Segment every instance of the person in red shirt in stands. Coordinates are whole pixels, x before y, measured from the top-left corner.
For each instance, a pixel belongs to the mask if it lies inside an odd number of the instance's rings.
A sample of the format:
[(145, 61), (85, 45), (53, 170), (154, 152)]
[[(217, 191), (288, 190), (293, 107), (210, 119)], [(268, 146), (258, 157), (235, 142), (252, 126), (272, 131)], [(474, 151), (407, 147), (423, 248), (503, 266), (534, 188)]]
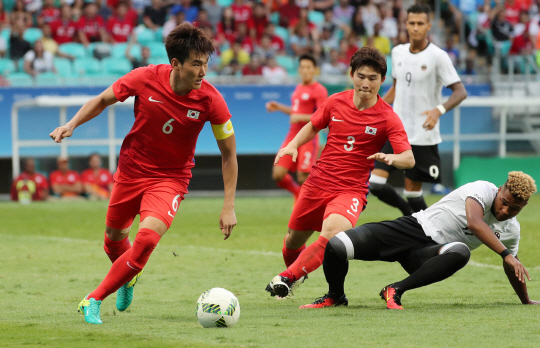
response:
[(105, 200), (109, 199), (113, 184), (113, 179), (109, 170), (101, 167), (101, 159), (99, 154), (95, 153), (89, 156), (89, 168), (82, 172), (82, 177), (83, 189), (88, 198), (92, 200)]
[(49, 188), (46, 177), (40, 174), (35, 171), (35, 162), (31, 157), (25, 160), (25, 169), (13, 182), (11, 192), (11, 199), (14, 201), (20, 201), (20, 202), (32, 200), (33, 201), (43, 201), (47, 199), (49, 191)]
[(264, 5), (260, 3), (256, 3), (254, 6), (253, 13), (248, 24), (250, 30), (250, 34), (252, 38), (256, 39), (261, 37), (265, 30), (267, 24), (269, 23), (268, 16), (266, 9)]
[(132, 19), (128, 18), (127, 15), (129, 8), (127, 2), (119, 1), (116, 9), (115, 14), (108, 19), (107, 24), (107, 31), (109, 35), (111, 43), (122, 43), (127, 41), (131, 34), (134, 28)]
[(221, 21), (217, 25), (217, 40), (220, 46), (227, 42), (231, 43), (234, 42), (237, 31), (236, 30), (236, 26), (234, 16), (234, 14), (229, 6), (223, 9)]
[(50, 26), (53, 38), (59, 45), (64, 43), (73, 42), (76, 32), (76, 23), (72, 19), (72, 11), (70, 5), (64, 4), (61, 8), (61, 18), (55, 21), (51, 22)]
[(60, 19), (60, 9), (54, 6), (54, 0), (45, 0), (45, 2), (43, 6), (37, 19), (38, 23), (39, 27), (40, 26), (46, 23), (51, 23), (59, 19)]
[(76, 171), (69, 169), (68, 158), (63, 156), (59, 156), (57, 160), (57, 164), (58, 170), (51, 172), (49, 177), (50, 183), (51, 188), (53, 193), (56, 197), (68, 198), (72, 198), (77, 197), (82, 193), (82, 186), (80, 176)]
[(107, 42), (107, 35), (103, 18), (98, 14), (98, 9), (95, 3), (86, 3), (84, 9), (84, 13), (81, 17), (77, 23), (78, 38), (81, 43), (86, 46), (93, 42)]
[(271, 22), (270, 22), (266, 25), (265, 32), (263, 33), (270, 35), (271, 39), (271, 45), (276, 51), (280, 52), (284, 51), (285, 47), (285, 44), (283, 40), (279, 36), (275, 35), (275, 25)]
[(232, 4), (230, 8), (232, 9), (234, 15), (234, 19), (236, 24), (241, 23), (245, 23), (247, 24), (250, 20), (252, 16), (252, 10), (250, 6), (248, 6), (244, 0), (234, 0), (234, 3)]
[(260, 57), (254, 54), (251, 58), (250, 62), (243, 67), (242, 71), (242, 75), (245, 76), (258, 76), (262, 75), (262, 70), (261, 61)]

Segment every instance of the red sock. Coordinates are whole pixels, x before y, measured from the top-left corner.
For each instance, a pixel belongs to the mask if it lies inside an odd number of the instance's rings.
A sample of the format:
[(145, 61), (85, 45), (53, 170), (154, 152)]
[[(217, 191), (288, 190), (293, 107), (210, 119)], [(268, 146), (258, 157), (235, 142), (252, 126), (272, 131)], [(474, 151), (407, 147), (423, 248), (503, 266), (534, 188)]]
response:
[(143, 269), (156, 245), (158, 244), (160, 237), (157, 233), (152, 230), (143, 228), (139, 230), (131, 248), (117, 259), (113, 264), (108, 274), (99, 286), (93, 292), (89, 294), (88, 298), (93, 298), (98, 301), (106, 298), (107, 296), (116, 291), (123, 285), (129, 281)]
[(299, 194), (300, 190), (300, 185), (295, 181), (291, 175), (287, 173), (282, 180), (277, 182), (277, 186), (281, 188), (285, 189), (292, 193), (295, 198), (297, 198)]
[(287, 248), (285, 240), (284, 240), (282, 252), (286, 267), (288, 267), (296, 261), (296, 260), (302, 251), (306, 249), (306, 245), (305, 244), (299, 248), (297, 249), (291, 249)]
[(119, 241), (114, 241), (108, 238), (107, 234), (105, 232), (104, 245), (104, 249), (113, 264), (124, 252), (130, 249), (131, 245), (127, 236), (123, 239)]
[(329, 240), (322, 236), (320, 236), (317, 241), (312, 244), (308, 247), (302, 252), (294, 263), (285, 271), (280, 274), (280, 275), (288, 277), (289, 279), (296, 280), (303, 276), (308, 274), (314, 271), (321, 266), (324, 258), (325, 248)]

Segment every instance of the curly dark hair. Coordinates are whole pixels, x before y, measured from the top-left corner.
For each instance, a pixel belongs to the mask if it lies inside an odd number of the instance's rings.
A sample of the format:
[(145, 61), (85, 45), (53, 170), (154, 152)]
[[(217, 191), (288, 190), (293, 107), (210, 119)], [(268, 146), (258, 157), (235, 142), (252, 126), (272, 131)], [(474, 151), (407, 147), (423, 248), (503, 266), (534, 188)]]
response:
[(203, 54), (210, 56), (216, 51), (211, 40), (206, 36), (202, 30), (188, 23), (184, 23), (172, 30), (165, 40), (165, 45), (170, 63), (174, 57), (182, 64), (189, 58), (191, 52), (192, 52), (198, 55)]

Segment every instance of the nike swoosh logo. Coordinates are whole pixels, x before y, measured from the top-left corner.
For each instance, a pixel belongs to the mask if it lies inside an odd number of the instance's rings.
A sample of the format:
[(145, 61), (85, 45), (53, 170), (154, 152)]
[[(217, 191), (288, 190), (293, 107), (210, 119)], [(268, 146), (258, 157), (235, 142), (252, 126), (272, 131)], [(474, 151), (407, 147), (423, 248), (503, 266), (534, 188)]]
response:
[(149, 101), (153, 102), (162, 103), (164, 103), (162, 101), (158, 101), (151, 98), (153, 97), (151, 95), (149, 98)]
[(137, 268), (132, 267), (129, 263), (128, 261), (127, 263), (128, 267), (129, 267), (134, 270), (137, 270)]
[(344, 121), (342, 120), (335, 119), (335, 117), (332, 117), (332, 120), (335, 121)]

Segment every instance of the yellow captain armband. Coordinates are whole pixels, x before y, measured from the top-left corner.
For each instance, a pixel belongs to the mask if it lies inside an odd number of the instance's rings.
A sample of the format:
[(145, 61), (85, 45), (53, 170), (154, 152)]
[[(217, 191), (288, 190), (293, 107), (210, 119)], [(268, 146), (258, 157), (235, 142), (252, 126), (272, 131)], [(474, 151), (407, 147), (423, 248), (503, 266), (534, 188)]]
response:
[(222, 140), (227, 138), (234, 134), (234, 131), (233, 126), (231, 120), (228, 120), (227, 122), (223, 124), (217, 125), (212, 124), (212, 129), (216, 140)]

